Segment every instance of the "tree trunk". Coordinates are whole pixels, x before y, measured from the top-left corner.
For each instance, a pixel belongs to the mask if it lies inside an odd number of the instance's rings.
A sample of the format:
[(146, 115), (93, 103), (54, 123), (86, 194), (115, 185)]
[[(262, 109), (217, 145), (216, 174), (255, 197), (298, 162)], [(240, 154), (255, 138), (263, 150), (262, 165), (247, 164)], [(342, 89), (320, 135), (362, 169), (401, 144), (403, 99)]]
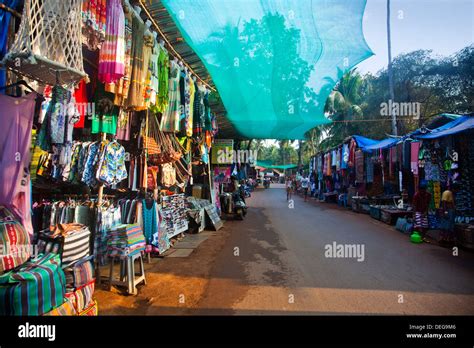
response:
[(298, 146), (299, 144), (298, 153), (298, 168), (301, 173), (302, 167), (302, 140), (298, 140)]

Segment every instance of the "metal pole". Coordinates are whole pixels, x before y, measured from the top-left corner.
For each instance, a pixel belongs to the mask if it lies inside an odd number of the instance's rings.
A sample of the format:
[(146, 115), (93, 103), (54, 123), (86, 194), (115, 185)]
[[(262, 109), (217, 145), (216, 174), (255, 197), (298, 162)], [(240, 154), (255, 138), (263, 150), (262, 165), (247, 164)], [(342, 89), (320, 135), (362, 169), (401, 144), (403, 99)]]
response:
[(393, 135), (398, 136), (397, 122), (396, 115), (392, 113), (392, 104), (395, 98), (394, 94), (393, 75), (392, 67), (391, 44), (391, 38), (390, 15), (390, 0), (387, 0), (387, 32), (388, 54), (388, 68), (389, 90), (390, 95), (389, 106), (389, 110), (391, 117), (392, 131)]

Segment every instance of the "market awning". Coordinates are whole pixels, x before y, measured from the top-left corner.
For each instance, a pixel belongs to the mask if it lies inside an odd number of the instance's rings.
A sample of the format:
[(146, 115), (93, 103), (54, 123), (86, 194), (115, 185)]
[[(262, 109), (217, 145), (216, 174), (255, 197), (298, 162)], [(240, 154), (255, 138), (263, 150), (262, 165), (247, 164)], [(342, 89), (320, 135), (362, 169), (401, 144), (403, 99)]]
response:
[(266, 161), (257, 161), (256, 164), (257, 167), (261, 167), (267, 169), (278, 169), (283, 170), (288, 169), (297, 168), (298, 166), (294, 164), (282, 165), (274, 165), (270, 162)]
[(457, 119), (433, 130), (427, 134), (417, 135), (413, 137), (421, 139), (433, 139), (455, 134), (474, 128), (474, 116), (463, 116)]
[(362, 22), (366, 0), (278, 0), (161, 0), (187, 43), (200, 58), (211, 75), (227, 111), (227, 116), (241, 134), (252, 139), (303, 139), (306, 132), (315, 126), (329, 122), (324, 115), (324, 108), (327, 97), (343, 74), (373, 54), (363, 38)]
[(388, 138), (378, 141), (374, 144), (363, 147), (363, 151), (367, 152), (371, 152), (373, 150), (386, 149), (392, 147), (396, 145), (401, 141), (402, 141), (401, 138)]
[(367, 147), (378, 143), (380, 141), (375, 140), (362, 136), (357, 135), (353, 135), (353, 139), (354, 138), (356, 142), (358, 147), (362, 149), (364, 151), (369, 151), (364, 149)]

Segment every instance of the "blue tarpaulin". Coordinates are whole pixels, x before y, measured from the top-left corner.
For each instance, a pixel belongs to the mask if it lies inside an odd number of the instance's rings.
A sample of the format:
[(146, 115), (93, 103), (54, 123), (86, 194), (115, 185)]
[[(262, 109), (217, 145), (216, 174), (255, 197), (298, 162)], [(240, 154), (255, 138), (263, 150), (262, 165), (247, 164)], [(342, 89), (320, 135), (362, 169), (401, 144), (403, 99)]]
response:
[(357, 135), (353, 135), (353, 138), (356, 140), (358, 147), (362, 149), (362, 151), (366, 152), (370, 152), (370, 150), (366, 150), (366, 147), (369, 146), (373, 145), (379, 142), (378, 140), (375, 140), (361, 136)]
[(381, 140), (372, 145), (365, 146), (364, 151), (369, 152), (373, 150), (384, 149), (389, 148), (394, 146), (398, 143), (404, 139), (402, 138), (387, 138), (382, 140)]
[(474, 128), (474, 116), (463, 116), (461, 117), (438, 128), (437, 128), (426, 134), (416, 135), (413, 137), (420, 139), (433, 139), (455, 134), (461, 132)]

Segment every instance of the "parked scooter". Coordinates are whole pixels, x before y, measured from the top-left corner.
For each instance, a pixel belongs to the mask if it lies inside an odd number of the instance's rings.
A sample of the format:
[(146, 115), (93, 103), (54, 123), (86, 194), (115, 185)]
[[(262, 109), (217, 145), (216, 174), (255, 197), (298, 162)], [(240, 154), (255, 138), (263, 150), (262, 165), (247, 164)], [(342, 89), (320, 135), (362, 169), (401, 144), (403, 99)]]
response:
[(270, 181), (269, 179), (265, 179), (264, 182), (264, 188), (267, 189), (270, 187)]
[(221, 201), (221, 206), (223, 207), (222, 212), (228, 215), (234, 215), (237, 219), (242, 220), (247, 213), (247, 207), (243, 198), (242, 197), (241, 192), (237, 191), (232, 193), (224, 193), (220, 195)]

